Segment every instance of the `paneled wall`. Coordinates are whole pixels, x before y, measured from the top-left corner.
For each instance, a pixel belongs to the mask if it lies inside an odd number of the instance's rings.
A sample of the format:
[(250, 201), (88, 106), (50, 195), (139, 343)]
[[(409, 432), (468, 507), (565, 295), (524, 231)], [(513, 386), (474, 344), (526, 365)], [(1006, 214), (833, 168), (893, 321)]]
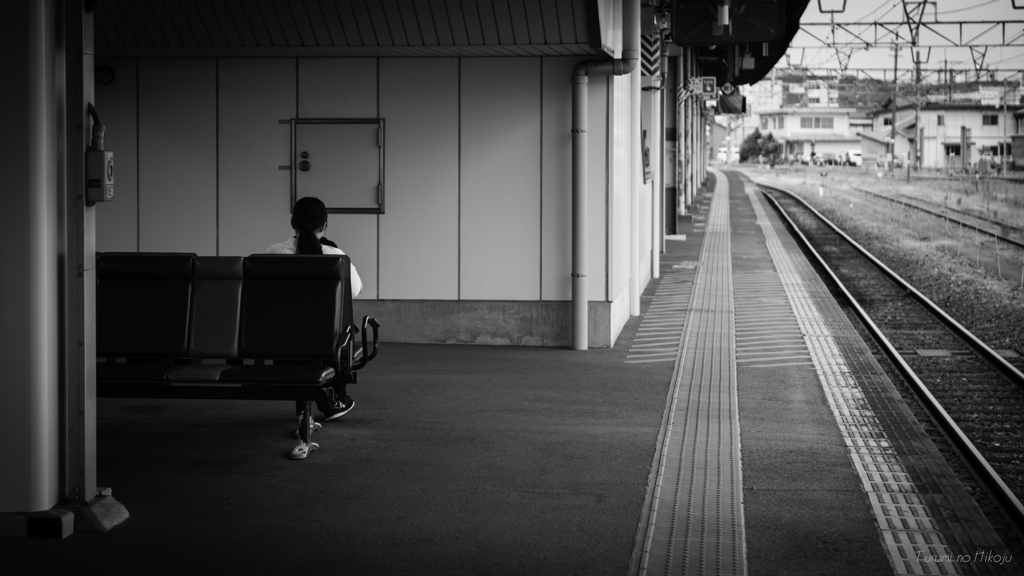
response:
[[(190, 251), (205, 255), (243, 255), (259, 252), (290, 236), (290, 136), (287, 118), (385, 118), (385, 214), (331, 214), (328, 235), (350, 254), (364, 281), (363, 299), (541, 301), (570, 299), (571, 233), (570, 71), (579, 58), (571, 58), (251, 59), (112, 59), (98, 63), (115, 68), (115, 81), (97, 88), (97, 104), (108, 127), (108, 149), (114, 150), (118, 168), (115, 202), (97, 209), (97, 248), (101, 251)], [(597, 76), (590, 79), (589, 280), (591, 300), (608, 302), (618, 296), (628, 277), (628, 81)]]
[(114, 151), (115, 181), (115, 198), (113, 202), (100, 204), (96, 206), (96, 238), (97, 246), (133, 252), (138, 250), (138, 142), (137, 73), (138, 59), (110, 59), (97, 64), (109, 67), (113, 73), (113, 80), (107, 84), (95, 84), (95, 95), (99, 113), (107, 129), (105, 133), (105, 149)]
[(218, 253), (222, 255), (246, 255), (266, 249), (270, 244), (282, 241), (292, 235), (288, 216), (290, 208), (290, 172), (279, 168), (290, 163), (289, 126), (279, 121), (293, 117), (296, 109), (295, 64), (294, 59), (223, 59), (218, 61)]
[[(380, 257), (383, 264), (380, 277), (381, 299), (431, 299), (454, 300), (459, 298), (459, 159), (459, 59), (381, 59), (381, 116), (385, 118), (387, 135), (385, 172), (386, 188), (386, 213), (381, 216)], [(415, 93), (415, 105), (410, 105), (410, 92)]]
[[(194, 252), (200, 254), (214, 254), (218, 252), (217, 137), (217, 59), (150, 59), (138, 61), (138, 171), (139, 251)], [(120, 128), (112, 125), (109, 130), (116, 131)]]
[(497, 65), (494, 59), (468, 58), (462, 60), (461, 86), (460, 239), (460, 296), (465, 299), (540, 300), (540, 102), (540, 58), (514, 59)]
[[(575, 59), (546, 59), (541, 62), (542, 71), (541, 84), (542, 89), (541, 110), (542, 132), (540, 145), (541, 181), (542, 199), (540, 213), (542, 266), (540, 271), (541, 300), (571, 300), (571, 277), (564, 272), (571, 269), (571, 227), (565, 224), (571, 221), (571, 195), (564, 192), (571, 189), (571, 164), (554, 160), (571, 157), (571, 85), (564, 80), (570, 77)], [(603, 198), (590, 201), (589, 206), (595, 204), (604, 205)], [(602, 275), (598, 270), (591, 268), (588, 273)], [(593, 228), (587, 230), (593, 239)], [(603, 130), (593, 130), (599, 134)], [(604, 295), (602, 290), (596, 295)]]
[(610, 165), (610, 197), (608, 203), (609, 215), (608, 236), (609, 248), (608, 299), (613, 300), (627, 287), (630, 271), (630, 237), (629, 233), (630, 217), (630, 184), (631, 168), (629, 164), (630, 156), (630, 103), (628, 98), (630, 82), (628, 77), (610, 77), (612, 96), (609, 106), (611, 114), (609, 141), (610, 153), (612, 161)]

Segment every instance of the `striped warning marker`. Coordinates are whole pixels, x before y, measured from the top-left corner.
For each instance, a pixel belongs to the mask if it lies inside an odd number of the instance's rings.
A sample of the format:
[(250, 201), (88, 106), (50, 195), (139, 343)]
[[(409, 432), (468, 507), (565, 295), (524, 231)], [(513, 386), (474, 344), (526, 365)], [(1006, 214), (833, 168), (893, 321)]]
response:
[(664, 273), (660, 283), (637, 331), (626, 357), (626, 363), (666, 362), (674, 362), (678, 356), (683, 328), (690, 299), (695, 272), (694, 268), (684, 269)]

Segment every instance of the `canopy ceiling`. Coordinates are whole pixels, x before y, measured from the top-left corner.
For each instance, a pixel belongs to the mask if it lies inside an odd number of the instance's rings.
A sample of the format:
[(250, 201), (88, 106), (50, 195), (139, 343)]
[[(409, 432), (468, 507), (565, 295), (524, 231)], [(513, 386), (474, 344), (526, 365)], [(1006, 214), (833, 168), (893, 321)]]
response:
[(359, 57), (503, 56), (573, 56), (603, 55), (595, 0), (102, 0), (96, 10), (94, 21), (95, 44), (97, 56), (164, 57), (261, 57), (284, 56)]

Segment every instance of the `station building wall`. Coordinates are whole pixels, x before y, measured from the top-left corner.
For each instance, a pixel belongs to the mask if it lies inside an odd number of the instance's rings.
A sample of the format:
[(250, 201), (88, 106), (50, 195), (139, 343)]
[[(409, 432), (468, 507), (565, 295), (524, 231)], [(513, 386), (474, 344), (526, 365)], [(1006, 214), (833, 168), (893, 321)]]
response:
[[(208, 255), (249, 255), (290, 236), (290, 151), (290, 118), (385, 118), (385, 214), (331, 214), (328, 235), (351, 256), (365, 284), (355, 312), (374, 315), (388, 326), (382, 335), (393, 341), (566, 345), (570, 339), (571, 201), (570, 72), (579, 58), (530, 58), (281, 58), (99, 59), (96, 64), (114, 69), (114, 81), (96, 88), (97, 106), (107, 127), (107, 149), (115, 151), (116, 201), (97, 208), (97, 251), (180, 251)], [(591, 77), (589, 95), (589, 276), (591, 346), (611, 346), (629, 316), (629, 199), (630, 151), (629, 78)], [(644, 186), (641, 199), (642, 287), (649, 279), (651, 189)]]

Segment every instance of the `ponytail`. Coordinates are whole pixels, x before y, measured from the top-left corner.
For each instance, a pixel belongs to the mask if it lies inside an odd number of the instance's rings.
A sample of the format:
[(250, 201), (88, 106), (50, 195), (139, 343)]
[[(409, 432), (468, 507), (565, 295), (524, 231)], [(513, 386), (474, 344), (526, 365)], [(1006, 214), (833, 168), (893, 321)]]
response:
[(298, 231), (296, 251), (297, 254), (323, 254), (321, 245), (316, 236), (314, 230), (306, 228)]
[(294, 205), (290, 224), (297, 234), (296, 254), (323, 254), (321, 244), (315, 233), (327, 224), (327, 210), (323, 202), (314, 197), (305, 197), (298, 200)]

